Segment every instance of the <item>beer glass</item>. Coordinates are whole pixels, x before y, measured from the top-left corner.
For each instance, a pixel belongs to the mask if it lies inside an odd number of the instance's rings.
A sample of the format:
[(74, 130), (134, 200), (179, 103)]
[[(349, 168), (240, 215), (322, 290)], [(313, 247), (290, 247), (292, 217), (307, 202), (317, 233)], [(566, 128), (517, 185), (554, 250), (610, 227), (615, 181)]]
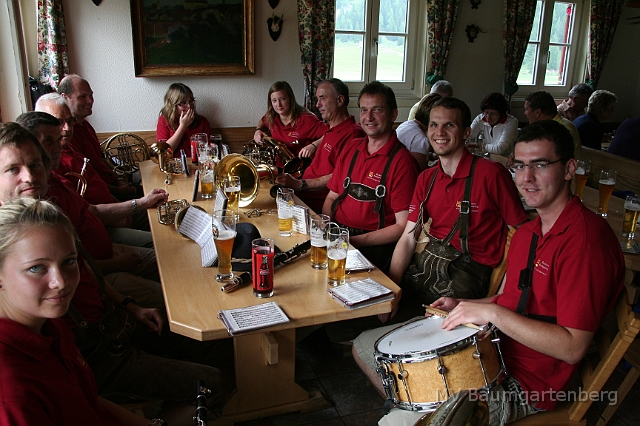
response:
[(190, 136), (191, 150), (191, 158), (193, 164), (197, 164), (201, 156), (201, 152), (206, 149), (206, 147), (208, 144), (208, 138), (207, 134), (203, 133), (197, 133)]
[(621, 235), (622, 237), (626, 237), (629, 240), (633, 240), (635, 236), (635, 230), (639, 215), (640, 215), (640, 198), (635, 195), (630, 195), (626, 197), (624, 208), (624, 216)]
[(315, 217), (309, 216), (309, 228), (311, 244), (311, 266), (316, 269), (323, 269), (327, 268), (327, 258), (326, 227), (330, 220), (329, 216), (322, 214)]
[(260, 238), (252, 240), (252, 284), (254, 297), (263, 298), (267, 298), (273, 295), (274, 251), (275, 246), (273, 240), (266, 238)]
[(584, 188), (587, 182), (590, 170), (590, 160), (577, 160), (577, 167), (575, 175), (575, 195), (579, 197), (582, 201)]
[(279, 233), (280, 236), (291, 236), (292, 232), (293, 210), (292, 211), (294, 190), (287, 188), (278, 188), (277, 196), (276, 200), (277, 204)]
[(328, 283), (333, 286), (337, 286), (345, 283), (346, 266), (346, 262), (349, 240), (349, 234), (348, 229), (339, 227), (335, 223), (331, 223), (326, 227), (327, 243), (328, 271)]
[(236, 223), (238, 218), (236, 213), (230, 210), (218, 210), (213, 212), (212, 217), (212, 230), (218, 257), (218, 273), (216, 276), (216, 281), (223, 281), (233, 277), (231, 261), (232, 251), (236, 235)]
[(607, 217), (607, 213), (608, 203), (614, 189), (616, 181), (616, 171), (612, 170), (602, 170), (600, 175), (599, 184), (599, 198), (598, 213), (603, 217)]
[(223, 183), (223, 187), (225, 194), (228, 198), (227, 209), (231, 210), (238, 214), (241, 185), (239, 176), (229, 176), (224, 179)]
[(199, 177), (201, 188), (201, 197), (204, 199), (209, 199), (213, 197), (214, 178), (214, 174), (215, 164), (212, 160), (202, 158), (199, 164)]

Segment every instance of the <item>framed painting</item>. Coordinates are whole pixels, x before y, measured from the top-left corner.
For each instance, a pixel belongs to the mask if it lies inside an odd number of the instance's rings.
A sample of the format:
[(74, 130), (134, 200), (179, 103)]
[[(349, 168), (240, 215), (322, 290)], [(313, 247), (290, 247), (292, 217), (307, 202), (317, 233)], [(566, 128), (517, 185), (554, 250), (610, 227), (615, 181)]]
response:
[(254, 0), (131, 0), (131, 9), (135, 73), (136, 77), (144, 77), (178, 75), (231, 75), (254, 74)]

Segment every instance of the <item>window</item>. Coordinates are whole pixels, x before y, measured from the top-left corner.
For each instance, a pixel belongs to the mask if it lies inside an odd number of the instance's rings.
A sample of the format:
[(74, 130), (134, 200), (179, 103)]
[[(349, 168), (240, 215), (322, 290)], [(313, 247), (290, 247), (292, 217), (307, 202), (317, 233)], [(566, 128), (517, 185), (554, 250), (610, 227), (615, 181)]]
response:
[(528, 45), (520, 72), (516, 83), (527, 92), (539, 90), (546, 90), (552, 93), (561, 93), (565, 96), (571, 83), (577, 55), (580, 48), (577, 43), (578, 37), (579, 16), (581, 4), (563, 1), (545, 0), (538, 0), (534, 21)]
[[(417, 93), (416, 78), (423, 80), (421, 70), (424, 70), (424, 49), (425, 30), (419, 27), (422, 21), (419, 17), (420, 2), (405, 0), (336, 0), (333, 76), (347, 82), (352, 93), (357, 93), (365, 83), (379, 79), (392, 87), (397, 95), (409, 95)], [(416, 54), (421, 47), (421, 55)]]

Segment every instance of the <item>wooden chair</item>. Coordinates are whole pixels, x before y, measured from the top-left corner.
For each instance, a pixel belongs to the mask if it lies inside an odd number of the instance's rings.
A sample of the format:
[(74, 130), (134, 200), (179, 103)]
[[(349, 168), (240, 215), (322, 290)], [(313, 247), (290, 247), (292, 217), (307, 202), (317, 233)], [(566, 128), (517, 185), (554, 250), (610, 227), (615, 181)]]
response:
[[(580, 376), (583, 384), (580, 390), (588, 395), (592, 392), (600, 392), (606, 382), (621, 360), (629, 350), (640, 330), (640, 314), (633, 312), (628, 300), (627, 292), (623, 290), (614, 310), (617, 322), (618, 330), (614, 337), (610, 338), (609, 334), (603, 326), (594, 336), (594, 341), (600, 356), (600, 360), (595, 366), (589, 362), (590, 356), (585, 357), (580, 366)], [(585, 423), (584, 417), (593, 402), (589, 397), (585, 401), (561, 403), (552, 411), (537, 414), (512, 423), (519, 426), (532, 425), (548, 426), (553, 425), (576, 425)], [(640, 349), (640, 345), (637, 343), (633, 346), (636, 351)], [(609, 411), (609, 417), (614, 413), (615, 407)]]
[(507, 238), (505, 244), (503, 256), (501, 261), (499, 265), (493, 270), (490, 281), (489, 290), (487, 296), (492, 296), (497, 294), (503, 282), (506, 273), (507, 263), (507, 256), (510, 246), (511, 240), (516, 230), (514, 227), (510, 227), (508, 233)]

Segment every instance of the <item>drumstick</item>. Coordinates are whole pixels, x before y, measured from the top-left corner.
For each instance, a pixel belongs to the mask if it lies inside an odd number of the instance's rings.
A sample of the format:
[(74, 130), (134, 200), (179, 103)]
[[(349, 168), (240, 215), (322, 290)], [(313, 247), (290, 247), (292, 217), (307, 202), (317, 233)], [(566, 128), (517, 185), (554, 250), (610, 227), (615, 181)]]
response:
[[(425, 308), (426, 312), (440, 317), (445, 318), (450, 314), (446, 311), (431, 307), (427, 305), (423, 304), (422, 306)], [(461, 325), (463, 325), (467, 327), (479, 330), (483, 330), (483, 327), (477, 325), (472, 323), (465, 323)]]

